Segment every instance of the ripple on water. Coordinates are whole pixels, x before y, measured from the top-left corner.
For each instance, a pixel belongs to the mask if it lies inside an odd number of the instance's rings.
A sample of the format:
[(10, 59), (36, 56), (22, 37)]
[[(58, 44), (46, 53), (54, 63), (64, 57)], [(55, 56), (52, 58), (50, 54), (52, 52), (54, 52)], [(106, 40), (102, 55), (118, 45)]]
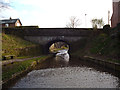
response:
[(95, 69), (84, 67), (66, 67), (62, 68), (54, 68), (38, 70), (35, 70), (29, 73), (28, 74), (27, 76), (22, 79), (17, 83), (16, 84), (14, 87), (23, 88), (29, 88), (27, 87), (32, 88), (114, 88), (118, 87), (118, 83), (119, 79), (117, 77), (113, 76), (110, 74), (104, 72), (96, 71)]

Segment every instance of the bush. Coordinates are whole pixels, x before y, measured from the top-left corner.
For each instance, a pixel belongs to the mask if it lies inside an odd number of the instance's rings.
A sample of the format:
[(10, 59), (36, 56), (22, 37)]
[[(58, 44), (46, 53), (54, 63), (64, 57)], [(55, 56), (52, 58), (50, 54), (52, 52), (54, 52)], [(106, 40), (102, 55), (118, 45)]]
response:
[(111, 32), (110, 25), (105, 25), (103, 28), (103, 32), (107, 34), (108, 35), (110, 35), (110, 30)]

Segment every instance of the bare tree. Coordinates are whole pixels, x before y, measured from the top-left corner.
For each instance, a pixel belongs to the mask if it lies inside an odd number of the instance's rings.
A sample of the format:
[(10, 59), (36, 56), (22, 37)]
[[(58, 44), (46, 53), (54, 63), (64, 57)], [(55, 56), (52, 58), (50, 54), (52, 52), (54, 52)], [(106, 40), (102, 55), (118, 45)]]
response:
[(79, 18), (78, 20), (75, 16), (72, 16), (70, 19), (69, 23), (66, 25), (66, 27), (71, 28), (75, 28), (79, 26), (80, 24)]

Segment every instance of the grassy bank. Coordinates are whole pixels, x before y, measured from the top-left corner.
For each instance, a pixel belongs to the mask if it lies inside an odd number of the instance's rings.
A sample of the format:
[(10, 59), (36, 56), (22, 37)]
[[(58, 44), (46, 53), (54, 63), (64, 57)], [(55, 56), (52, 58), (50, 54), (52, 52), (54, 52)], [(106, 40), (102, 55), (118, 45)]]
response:
[(22, 38), (12, 35), (10, 35), (2, 33), (2, 48), (6, 50), (8, 50), (18, 48), (23, 48), (27, 46), (30, 47), (28, 46), (33, 46), (36, 45), (32, 43), (24, 40)]
[(57, 52), (60, 50), (68, 49), (67, 50), (70, 48), (64, 47), (60, 48), (55, 48), (50, 50), (50, 52), (56, 53)]
[(28, 70), (33, 69), (33, 68), (36, 64), (41, 62), (50, 57), (51, 56), (40, 56), (42, 57), (32, 59), (19, 62), (16, 62), (5, 65), (2, 66), (2, 78), (3, 82), (4, 82), (10, 79), (11, 78), (12, 78), (18, 74), (26, 70)]
[(120, 38), (117, 38), (120, 37), (120, 33), (119, 35), (119, 37), (117, 33), (115, 36), (109, 35), (105, 33), (103, 33), (101, 34), (96, 37), (94, 37), (88, 40), (84, 48), (82, 48), (78, 47), (78, 50), (77, 50), (70, 55), (74, 58), (75, 57), (81, 60), (88, 61), (86, 62), (91, 62), (102, 67), (108, 68), (117, 72), (119, 72), (120, 70)]
[(86, 54), (91, 55), (105, 59), (105, 60), (117, 63), (120, 63), (120, 55), (119, 57), (120, 53), (120, 47), (119, 49), (120, 41), (119, 42), (118, 38), (112, 38), (112, 37), (105, 34), (102, 34), (100, 35), (92, 41), (90, 48), (88, 49), (88, 53)]
[(109, 36), (106, 35), (106, 34), (102, 34), (100, 35), (96, 38), (94, 39), (91, 46), (90, 51), (92, 54), (104, 55), (113, 58), (111, 57), (117, 58), (120, 53), (119, 54), (120, 50), (119, 48), (120, 42), (120, 41), (117, 40), (117, 38), (114, 38), (114, 39)]
[(33, 55), (33, 56), (37, 53), (39, 53), (40, 55), (41, 51), (41, 47), (39, 45), (29, 42), (25, 40), (20, 37), (13, 35), (12, 35), (8, 34), (10, 35), (2, 33), (2, 54), (3, 56), (8, 55), (23, 56), (29, 56)]
[(115, 63), (119, 63), (120, 65), (120, 41), (117, 36), (113, 37), (110, 35), (108, 35), (104, 33), (103, 33), (98, 36), (93, 38), (87, 42), (85, 48), (79, 49), (71, 55), (83, 57), (85, 56), (89, 56), (95, 58), (93, 57), (107, 61), (109, 61)]

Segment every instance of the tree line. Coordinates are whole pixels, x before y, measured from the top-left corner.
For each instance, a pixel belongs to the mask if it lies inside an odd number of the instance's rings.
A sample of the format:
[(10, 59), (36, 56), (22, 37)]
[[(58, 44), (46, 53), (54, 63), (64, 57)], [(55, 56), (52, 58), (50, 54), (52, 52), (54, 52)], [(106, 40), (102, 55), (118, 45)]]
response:
[[(71, 17), (70, 17), (69, 21), (66, 25), (67, 28), (76, 28), (81, 25), (81, 23), (79, 19), (77, 17), (73, 16)], [(100, 28), (103, 26), (104, 26), (104, 22), (102, 18), (100, 19), (95, 18), (91, 20), (92, 27), (95, 29)]]

